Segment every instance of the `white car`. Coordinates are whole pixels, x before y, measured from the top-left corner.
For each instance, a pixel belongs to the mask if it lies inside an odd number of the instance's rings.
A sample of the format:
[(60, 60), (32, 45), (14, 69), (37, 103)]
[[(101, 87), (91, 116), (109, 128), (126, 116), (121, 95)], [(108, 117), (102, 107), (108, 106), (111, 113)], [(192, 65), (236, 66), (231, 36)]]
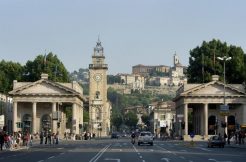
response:
[(140, 132), (138, 139), (138, 145), (143, 144), (151, 144), (149, 145), (153, 146), (153, 137), (152, 133), (147, 131), (142, 131), (144, 132)]

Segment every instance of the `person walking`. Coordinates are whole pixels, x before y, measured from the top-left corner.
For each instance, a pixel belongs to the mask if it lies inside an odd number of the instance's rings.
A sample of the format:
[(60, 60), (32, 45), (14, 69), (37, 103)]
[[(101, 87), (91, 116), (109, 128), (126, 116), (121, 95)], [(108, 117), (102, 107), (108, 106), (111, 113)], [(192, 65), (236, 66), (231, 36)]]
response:
[(1, 152), (4, 144), (4, 137), (3, 132), (0, 132), (0, 142)]

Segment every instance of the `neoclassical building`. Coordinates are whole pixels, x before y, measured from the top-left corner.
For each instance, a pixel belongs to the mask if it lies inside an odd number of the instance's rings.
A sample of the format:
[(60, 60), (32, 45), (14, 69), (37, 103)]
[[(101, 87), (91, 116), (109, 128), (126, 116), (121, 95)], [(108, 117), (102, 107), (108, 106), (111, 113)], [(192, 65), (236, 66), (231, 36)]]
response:
[(83, 122), (83, 90), (79, 84), (74, 81), (71, 83), (61, 83), (55, 82), (48, 80), (48, 74), (42, 74), (41, 79), (35, 82), (17, 82), (15, 79), (13, 85), (13, 90), (8, 93), (13, 97), (12, 124), (12, 128), (13, 132), (22, 131), (27, 131), (31, 133), (35, 133), (43, 131), (51, 131), (53, 134), (58, 132), (62, 134), (66, 131), (67, 118), (65, 113), (66, 109), (72, 109), (72, 123), (69, 127), (71, 133), (75, 133), (76, 134), (80, 133)]
[[(217, 75), (214, 75), (212, 81), (208, 83), (200, 84), (185, 84), (176, 92), (176, 96), (173, 100), (176, 104), (176, 117), (177, 125), (176, 134), (183, 136), (185, 140), (191, 140), (190, 136), (189, 136), (191, 132), (195, 134), (195, 139), (199, 140), (203, 139), (207, 140), (210, 135), (221, 133), (219, 134), (224, 135), (224, 132), (231, 133), (239, 130), (243, 128), (246, 124), (246, 94), (243, 85), (239, 84), (225, 84), (219, 81)], [(224, 111), (220, 106), (224, 104), (224, 98), (225, 100), (225, 104), (229, 106), (229, 113), (224, 115)]]

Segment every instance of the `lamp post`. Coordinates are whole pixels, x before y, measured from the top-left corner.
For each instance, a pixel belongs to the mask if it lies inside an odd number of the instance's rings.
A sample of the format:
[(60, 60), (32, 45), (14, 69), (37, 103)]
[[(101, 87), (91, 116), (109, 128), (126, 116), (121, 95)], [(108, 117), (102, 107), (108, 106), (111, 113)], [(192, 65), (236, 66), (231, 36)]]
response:
[[(225, 98), (226, 100), (225, 91), (225, 83), (226, 85), (225, 80), (225, 62), (230, 60), (233, 58), (230, 57), (225, 56), (221, 57), (218, 57), (216, 58), (222, 61), (223, 61), (224, 76), (223, 83), (224, 81), (224, 92), (223, 90), (224, 94), (223, 107), (224, 109), (228, 109), (229, 111), (229, 107), (226, 105)], [(227, 128), (227, 125), (225, 125), (225, 132), (228, 136)], [(225, 115), (225, 124), (227, 124), (227, 115)]]

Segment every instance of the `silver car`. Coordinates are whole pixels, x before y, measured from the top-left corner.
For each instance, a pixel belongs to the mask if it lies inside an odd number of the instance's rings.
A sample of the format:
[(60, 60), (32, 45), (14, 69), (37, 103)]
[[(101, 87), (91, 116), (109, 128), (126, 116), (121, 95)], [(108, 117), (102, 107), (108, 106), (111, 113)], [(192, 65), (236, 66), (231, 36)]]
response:
[(151, 144), (149, 145), (153, 146), (153, 136), (151, 132), (147, 131), (143, 131), (142, 133), (141, 131), (138, 137), (138, 145), (143, 144)]

